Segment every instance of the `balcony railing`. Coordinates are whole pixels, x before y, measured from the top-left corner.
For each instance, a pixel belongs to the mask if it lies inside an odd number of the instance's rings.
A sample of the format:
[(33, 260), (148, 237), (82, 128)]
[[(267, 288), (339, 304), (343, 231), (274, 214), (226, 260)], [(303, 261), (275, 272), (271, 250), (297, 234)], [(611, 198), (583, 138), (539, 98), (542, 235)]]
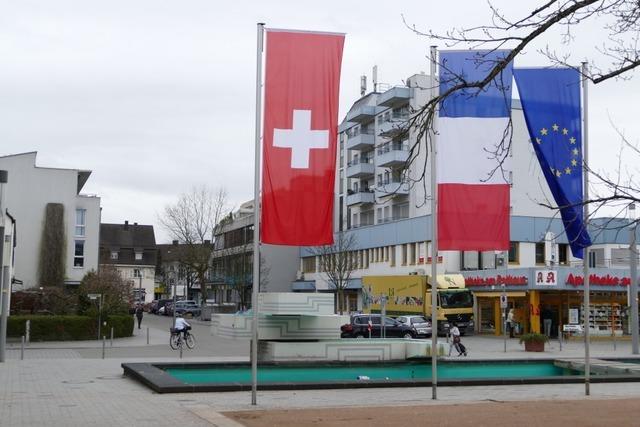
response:
[(383, 197), (391, 195), (409, 195), (410, 186), (408, 182), (400, 180), (390, 180), (388, 181), (383, 181), (378, 184), (375, 191), (376, 193), (376, 197)]
[(364, 204), (370, 204), (375, 202), (375, 194), (373, 189), (367, 189), (361, 189), (356, 191), (349, 189), (347, 191), (347, 205), (350, 206)]
[(406, 102), (410, 99), (411, 93), (411, 88), (404, 86), (396, 86), (389, 89), (383, 93), (378, 97), (378, 105), (385, 106), (389, 107), (395, 104), (398, 104), (402, 102)]
[(375, 138), (374, 131), (368, 129), (363, 132), (362, 130), (356, 134), (348, 136), (346, 146), (348, 150), (361, 150), (370, 148), (374, 146), (375, 142)]
[(400, 145), (388, 144), (390, 145), (385, 145), (378, 148), (377, 153), (378, 154), (377, 161), (378, 166), (385, 167), (395, 167), (400, 166), (406, 164), (409, 157), (409, 149), (408, 145)]

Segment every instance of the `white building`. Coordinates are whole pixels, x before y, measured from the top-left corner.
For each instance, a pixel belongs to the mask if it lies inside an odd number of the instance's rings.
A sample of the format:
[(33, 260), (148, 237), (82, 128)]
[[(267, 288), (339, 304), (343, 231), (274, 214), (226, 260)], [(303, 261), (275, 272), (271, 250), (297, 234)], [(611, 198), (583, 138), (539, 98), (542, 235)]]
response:
[(100, 215), (100, 198), (94, 195), (81, 194), (82, 189), (92, 173), (87, 170), (51, 168), (36, 166), (36, 152), (31, 152), (0, 157), (0, 169), (8, 171), (10, 182), (6, 189), (5, 200), (6, 208), (16, 220), (15, 279), (22, 282), (22, 286), (14, 286), (14, 290), (19, 290), (40, 287), (39, 266), (46, 211), (48, 206), (54, 205), (63, 212), (63, 230), (56, 230), (64, 236), (65, 247), (64, 278), (65, 285), (78, 285), (86, 273), (98, 268), (98, 250)]
[[(357, 243), (351, 252), (358, 265), (347, 288), (350, 310), (361, 310), (361, 277), (368, 275), (387, 275), (430, 274), (432, 246), (430, 191), (430, 166), (425, 161), (426, 146), (422, 140), (418, 158), (403, 175), (403, 168), (409, 156), (409, 149), (416, 141), (416, 132), (411, 130), (406, 138), (400, 130), (410, 114), (428, 101), (431, 79), (422, 73), (406, 79), (407, 85), (364, 95), (354, 103), (339, 127), (339, 149), (336, 179), (335, 231), (354, 235)], [(546, 292), (550, 289), (576, 294), (576, 279), (583, 261), (573, 258), (557, 212), (541, 206), (541, 202), (554, 203), (531, 144), (519, 100), (512, 100), (513, 139), (509, 155), (511, 188), (510, 250), (506, 252), (440, 251), (438, 261), (438, 274), (462, 272), (471, 281), (488, 285), (484, 290), (497, 290), (490, 283), (500, 283), (497, 276), (517, 276), (512, 283), (506, 282), (506, 291), (513, 291), (515, 306), (536, 330), (537, 315), (529, 313), (529, 308), (547, 304), (553, 308), (558, 323), (566, 319), (566, 309), (570, 297), (560, 301), (558, 295)], [(622, 232), (626, 220), (622, 219), (607, 232), (591, 233), (594, 240), (590, 255), (590, 262), (595, 274), (603, 279), (598, 288), (610, 304), (621, 304), (626, 297), (620, 293), (624, 288), (606, 285), (606, 275), (614, 274), (621, 282), (629, 264), (628, 231)], [(326, 275), (319, 271), (319, 261), (310, 250), (303, 248), (301, 252), (301, 271), (304, 277), (292, 285), (294, 291), (332, 291)], [(536, 289), (535, 276), (540, 269), (551, 269), (558, 280), (556, 288)], [(476, 304), (478, 319), (482, 309), (495, 318), (495, 299)], [(415, 182), (424, 171), (425, 180)], [(571, 306), (580, 305), (571, 297)], [(620, 269), (611, 274), (611, 267)], [(490, 298), (495, 295), (484, 295), (480, 298)]]

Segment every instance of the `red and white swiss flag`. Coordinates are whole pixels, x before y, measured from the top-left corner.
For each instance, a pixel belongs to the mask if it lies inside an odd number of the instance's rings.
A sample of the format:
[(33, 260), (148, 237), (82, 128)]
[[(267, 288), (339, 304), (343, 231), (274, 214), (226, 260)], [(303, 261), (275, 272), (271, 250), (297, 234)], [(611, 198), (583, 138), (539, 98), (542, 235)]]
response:
[(343, 34), (266, 29), (265, 110), (264, 115), (262, 192), (261, 217), (261, 243), (288, 245), (311, 245), (331, 244), (333, 240), (333, 217), (339, 84), (344, 38)]

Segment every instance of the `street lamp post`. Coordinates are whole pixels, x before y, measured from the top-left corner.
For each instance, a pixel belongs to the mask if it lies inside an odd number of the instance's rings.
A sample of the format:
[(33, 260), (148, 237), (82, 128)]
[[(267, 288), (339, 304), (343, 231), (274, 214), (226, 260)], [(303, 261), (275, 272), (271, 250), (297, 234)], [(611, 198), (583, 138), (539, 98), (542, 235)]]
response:
[(173, 315), (173, 320), (172, 327), (175, 327), (176, 315), (176, 306), (177, 286), (177, 275), (175, 271), (171, 271), (172, 281), (173, 281), (172, 286), (173, 284), (173, 303), (172, 307)]
[(631, 312), (630, 316), (632, 341), (632, 354), (639, 354), (639, 330), (638, 307), (638, 293), (637, 270), (638, 255), (636, 243), (636, 233), (637, 225), (635, 221), (635, 204), (631, 203), (628, 208), (630, 223), (630, 245), (629, 249), (630, 253), (630, 270), (631, 282), (629, 287)]

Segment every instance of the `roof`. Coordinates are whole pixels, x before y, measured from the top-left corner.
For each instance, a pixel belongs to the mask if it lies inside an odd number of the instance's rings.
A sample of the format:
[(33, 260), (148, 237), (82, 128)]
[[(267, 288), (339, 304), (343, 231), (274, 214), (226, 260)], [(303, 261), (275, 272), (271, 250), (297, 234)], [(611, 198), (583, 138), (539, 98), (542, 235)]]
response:
[[(154, 232), (152, 225), (147, 225), (129, 224), (126, 222), (123, 224), (100, 224), (100, 263), (105, 264), (128, 265), (151, 265), (155, 266), (157, 262), (157, 250)], [(117, 260), (111, 257), (112, 252), (118, 252)], [(136, 259), (135, 253), (142, 253), (142, 259)]]

